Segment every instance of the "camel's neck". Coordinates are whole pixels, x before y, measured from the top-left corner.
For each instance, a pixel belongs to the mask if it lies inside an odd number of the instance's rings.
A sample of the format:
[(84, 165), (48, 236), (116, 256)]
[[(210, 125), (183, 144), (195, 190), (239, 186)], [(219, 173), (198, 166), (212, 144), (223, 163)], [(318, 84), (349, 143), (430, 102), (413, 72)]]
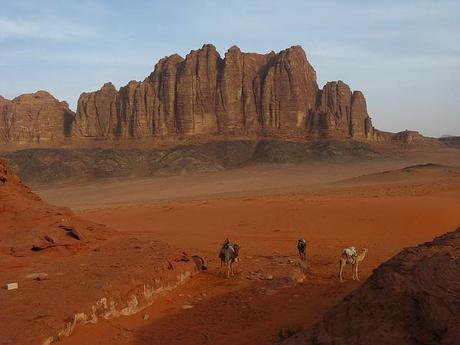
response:
[(363, 261), (365, 257), (366, 253), (367, 252), (363, 252), (357, 256), (357, 261)]

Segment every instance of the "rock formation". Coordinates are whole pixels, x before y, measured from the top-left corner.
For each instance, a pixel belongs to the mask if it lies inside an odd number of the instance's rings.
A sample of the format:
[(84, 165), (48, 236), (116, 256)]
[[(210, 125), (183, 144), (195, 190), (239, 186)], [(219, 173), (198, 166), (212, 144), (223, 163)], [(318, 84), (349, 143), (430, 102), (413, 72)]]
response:
[[(21, 182), (5, 160), (0, 159), (0, 279), (1, 285), (0, 344), (51, 344), (71, 334), (77, 324), (91, 323), (137, 312), (148, 306), (162, 294), (183, 283), (202, 268), (202, 263), (184, 255), (184, 248), (179, 250), (159, 241), (151, 234), (132, 235), (118, 232), (103, 225), (81, 219), (68, 208), (52, 206), (43, 201)], [(18, 290), (8, 291), (3, 288), (8, 283), (18, 283)]]
[[(85, 246), (95, 236), (82, 226), (83, 222), (76, 218), (68, 209), (55, 207), (45, 203), (25, 185), (24, 185), (5, 159), (0, 159), (0, 222), (2, 226), (0, 230), (0, 257), (4, 252), (27, 256), (31, 256), (32, 252), (54, 247), (64, 248), (68, 250), (75, 251)], [(78, 240), (73, 234), (78, 234)], [(40, 219), (46, 219), (43, 223)]]
[(460, 147), (460, 136), (444, 136), (439, 139), (439, 140), (446, 145), (452, 147)]
[(352, 92), (347, 84), (340, 81), (336, 82), (328, 82), (323, 89), (318, 92), (317, 99), (317, 106), (315, 110), (311, 112), (307, 122), (307, 128), (313, 131), (329, 133), (332, 136), (343, 136), (361, 139), (374, 139), (374, 132), (371, 120), (367, 112), (367, 105), (363, 94), (359, 91)]
[(222, 58), (213, 45), (205, 44), (201, 49), (192, 51), (184, 58), (176, 54), (163, 58), (156, 64), (153, 72), (142, 81), (132, 81), (117, 90), (112, 83), (106, 83), (98, 91), (82, 93), (78, 101), (76, 114), (69, 110), (67, 103), (59, 101), (44, 91), (23, 95), (9, 101), (0, 96), (0, 143), (56, 143), (70, 137), (75, 144), (86, 138), (113, 140), (134, 139), (167, 139), (172, 141), (183, 137), (224, 135), (231, 136), (294, 138), (313, 140), (320, 138), (347, 139), (372, 142), (425, 143), (424, 137), (415, 132), (387, 133), (374, 129), (368, 113), (365, 98), (361, 91), (353, 91), (342, 81), (328, 82), (322, 89), (318, 88), (315, 71), (308, 61), (305, 53), (300, 46), (294, 46), (278, 53), (272, 52), (266, 54), (244, 53), (236, 46), (230, 47)]
[(238, 47), (232, 46), (222, 59), (213, 45), (207, 44), (200, 49), (189, 53), (185, 59), (175, 54), (159, 61), (151, 75), (141, 82), (133, 81), (118, 91), (109, 82), (96, 92), (82, 94), (79, 100), (73, 133), (74, 137), (124, 138), (129, 137), (136, 138), (186, 135), (184, 136), (231, 134), (246, 135), (251, 134), (281, 136), (299, 135), (303, 137), (327, 135), (367, 140), (373, 140), (373, 129), (371, 120), (367, 113), (366, 102), (362, 93), (358, 91), (353, 92), (342, 81), (327, 83), (323, 90), (318, 89), (315, 70), (309, 63), (301, 46), (294, 46), (277, 54), (273, 52), (266, 54), (242, 53)]
[(71, 126), (74, 119), (74, 114), (69, 108), (67, 102), (60, 102), (46, 91), (39, 91), (32, 94), (25, 94), (17, 97), (10, 101), (0, 96), (0, 143), (4, 143), (11, 142), (20, 144), (33, 142), (38, 143), (58, 142), (63, 140), (71, 134)]
[(21, 194), (29, 194), (30, 190), (26, 186), (22, 185), (20, 178), (14, 173), (9, 165), (7, 160), (0, 158), (0, 186), (2, 186), (1, 192), (3, 193), (5, 189), (10, 189), (15, 191)]
[(459, 344), (460, 338), (460, 227), (456, 230), (435, 239), (431, 242), (422, 244), (417, 247), (405, 249), (397, 255), (376, 269), (366, 283), (325, 315), (322, 321), (310, 330), (300, 333), (282, 344), (313, 344), (320, 345), (333, 344), (337, 345), (354, 344), (408, 345), (413, 344)]
[(421, 144), (428, 143), (434, 141), (438, 141), (438, 139), (426, 137), (420, 134), (419, 132), (415, 131), (406, 130), (393, 134), (392, 135), (392, 140), (408, 144)]

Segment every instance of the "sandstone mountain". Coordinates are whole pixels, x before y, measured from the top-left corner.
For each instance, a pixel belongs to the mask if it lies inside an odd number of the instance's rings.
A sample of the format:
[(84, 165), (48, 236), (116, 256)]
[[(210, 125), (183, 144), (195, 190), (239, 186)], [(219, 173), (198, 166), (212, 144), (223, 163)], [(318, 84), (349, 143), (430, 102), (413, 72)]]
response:
[(311, 329), (300, 333), (282, 344), (342, 345), (349, 344), (379, 344), (383, 345), (436, 344), (454, 345), (460, 343), (460, 227), (457, 230), (415, 247), (406, 249), (376, 269), (372, 275), (363, 286), (355, 291), (342, 302), (327, 313), (321, 322)]
[(0, 142), (16, 144), (33, 143), (58, 143), (66, 139), (68, 143), (76, 144), (89, 139), (126, 141), (123, 139), (155, 139), (172, 141), (193, 137), (274, 137), (284, 139), (350, 139), (370, 142), (429, 143), (433, 142), (415, 132), (407, 131), (394, 134), (375, 130), (368, 114), (365, 97), (361, 91), (352, 91), (348, 85), (341, 81), (328, 82), (321, 90), (318, 86), (315, 71), (308, 61), (304, 50), (299, 46), (294, 46), (278, 53), (272, 52), (266, 54), (244, 53), (236, 46), (231, 47), (222, 58), (212, 44), (205, 44), (201, 49), (192, 51), (184, 58), (176, 54), (164, 58), (159, 61), (150, 75), (142, 81), (132, 81), (118, 90), (110, 82), (103, 85), (100, 90), (81, 94), (75, 115), (65, 102), (60, 102), (45, 91), (22, 95), (10, 101), (0, 96)]
[(218, 134), (290, 136), (296, 135), (317, 137), (321, 135), (369, 140), (374, 140), (374, 132), (363, 94), (358, 91), (352, 92), (346, 84), (340, 81), (327, 83), (322, 90), (318, 88), (315, 71), (308, 61), (301, 46), (295, 46), (277, 53), (262, 54), (242, 53), (237, 46), (230, 47), (223, 59), (213, 45), (208, 44), (197, 50), (191, 51), (184, 59), (176, 54), (160, 60), (151, 74), (142, 82), (132, 81), (118, 91), (111, 83), (105, 84), (99, 91), (82, 94), (78, 102), (73, 133), (73, 137), (135, 138), (183, 135), (214, 135)]
[(17, 97), (10, 101), (0, 96), (0, 142), (6, 143), (10, 142), (19, 144), (32, 142), (37, 143), (45, 143), (61, 141), (70, 135), (72, 123), (74, 119), (74, 114), (69, 108), (68, 103), (59, 101), (46, 91), (39, 91), (32, 94), (25, 94)]

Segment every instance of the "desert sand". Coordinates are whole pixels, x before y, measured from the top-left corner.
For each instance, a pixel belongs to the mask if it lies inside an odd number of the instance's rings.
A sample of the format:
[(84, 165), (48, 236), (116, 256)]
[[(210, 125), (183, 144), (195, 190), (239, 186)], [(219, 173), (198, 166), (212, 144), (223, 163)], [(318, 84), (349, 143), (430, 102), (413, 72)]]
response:
[[(0, 345), (115, 345), (274, 344), (355, 345), (460, 345), (460, 128), (452, 96), (458, 81), (458, 51), (451, 47), (458, 30), (453, 14), (458, 6), (420, 6), (389, 4), (327, 5), (280, 2), (272, 6), (241, 4), (191, 4), (141, 1), (127, 5), (105, 1), (39, 6), (10, 3), (2, 6), (5, 18), (0, 17), (0, 44), (6, 48), (0, 99)], [(226, 238), (239, 245), (239, 256), (230, 270), (222, 265), (219, 253)], [(358, 253), (347, 254), (343, 282), (342, 275), (344, 249), (354, 246)], [(298, 239), (306, 238), (306, 258), (297, 251)], [(378, 25), (368, 25), (364, 38), (359, 29), (377, 20)], [(196, 42), (215, 38), (217, 44)], [(429, 38), (443, 32), (443, 40)]]
[[(127, 182), (112, 181), (90, 185), (65, 186), (39, 189), (38, 193), (50, 202), (75, 208), (80, 218), (105, 225), (130, 235), (148, 235), (186, 251), (198, 251), (208, 260), (208, 269), (159, 299), (151, 306), (137, 314), (77, 327), (71, 337), (64, 339), (63, 344), (267, 344), (279, 341), (280, 331), (307, 329), (317, 322), (327, 311), (362, 284), (375, 268), (405, 247), (415, 245), (457, 228), (460, 223), (460, 174), (458, 153), (438, 156), (438, 164), (420, 164), (433, 161), (432, 157), (417, 157), (410, 160), (349, 166), (325, 165), (316, 167), (288, 166), (257, 168), (216, 173)], [(369, 248), (368, 255), (360, 267), (361, 282), (351, 281), (351, 267), (345, 269), (345, 284), (338, 281), (338, 258), (342, 249), (350, 245)], [(242, 244), (241, 259), (236, 268), (236, 276), (227, 280), (217, 258), (218, 249), (226, 236)], [(299, 267), (295, 241), (302, 236), (308, 240), (306, 268)]]

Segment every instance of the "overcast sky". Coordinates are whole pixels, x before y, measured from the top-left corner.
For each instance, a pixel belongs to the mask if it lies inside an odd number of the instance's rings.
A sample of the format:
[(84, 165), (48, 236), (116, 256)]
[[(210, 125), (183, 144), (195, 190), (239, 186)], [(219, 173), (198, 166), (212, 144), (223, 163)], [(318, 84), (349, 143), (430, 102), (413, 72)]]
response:
[(159, 58), (175, 53), (185, 56), (190, 50), (199, 48), (205, 43), (213, 43), (222, 55), (231, 45), (238, 45), (243, 51), (264, 53), (273, 50), (278, 51), (293, 45), (303, 45), (309, 60), (316, 70), (320, 87), (327, 81), (340, 79), (349, 84), (352, 89), (362, 90), (367, 98), (369, 112), (377, 128), (392, 131), (414, 129), (432, 137), (447, 134), (460, 135), (460, 114), (458, 107), (460, 84), (460, 0), (329, 1), (272, 0), (160, 1), (93, 1), (89, 0), (43, 1), (0, 0), (0, 94), (10, 99), (20, 94), (45, 89), (61, 100), (67, 100), (74, 111), (79, 93), (98, 89), (105, 81), (111, 81), (118, 87), (125, 85), (129, 80), (142, 80), (150, 73)]

